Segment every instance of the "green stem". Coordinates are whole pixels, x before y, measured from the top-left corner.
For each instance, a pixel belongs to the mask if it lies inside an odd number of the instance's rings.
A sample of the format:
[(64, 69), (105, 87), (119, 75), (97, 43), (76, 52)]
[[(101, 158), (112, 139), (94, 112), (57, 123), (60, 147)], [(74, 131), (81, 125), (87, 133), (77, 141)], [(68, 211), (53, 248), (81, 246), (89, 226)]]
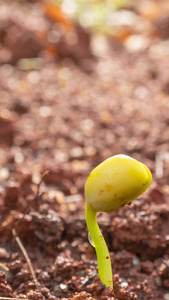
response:
[(107, 287), (109, 286), (113, 288), (113, 281), (111, 264), (110, 255), (105, 241), (103, 236), (97, 223), (97, 219), (96, 218), (97, 212), (94, 211), (91, 206), (89, 206), (86, 202), (86, 209), (85, 209), (87, 228), (88, 226), (89, 233), (94, 243), (97, 256), (98, 264), (98, 271), (100, 279), (106, 286)]

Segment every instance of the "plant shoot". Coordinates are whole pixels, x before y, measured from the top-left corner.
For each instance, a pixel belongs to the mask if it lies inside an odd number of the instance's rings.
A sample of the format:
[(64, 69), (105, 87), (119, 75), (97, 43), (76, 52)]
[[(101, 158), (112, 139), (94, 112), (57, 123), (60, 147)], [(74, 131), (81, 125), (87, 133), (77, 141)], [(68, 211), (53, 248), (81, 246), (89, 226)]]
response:
[(87, 226), (96, 251), (98, 263), (98, 271), (100, 279), (107, 287), (109, 286), (113, 288), (113, 280), (110, 256), (106, 243), (98, 225), (97, 222), (96, 216), (98, 212), (110, 212), (115, 211), (127, 204), (130, 204), (133, 200), (144, 192), (150, 185), (152, 181), (152, 176), (150, 170), (142, 163), (126, 155), (116, 155), (107, 159), (99, 165), (92, 171), (87, 179), (85, 186), (85, 192), (86, 206), (85, 210)]

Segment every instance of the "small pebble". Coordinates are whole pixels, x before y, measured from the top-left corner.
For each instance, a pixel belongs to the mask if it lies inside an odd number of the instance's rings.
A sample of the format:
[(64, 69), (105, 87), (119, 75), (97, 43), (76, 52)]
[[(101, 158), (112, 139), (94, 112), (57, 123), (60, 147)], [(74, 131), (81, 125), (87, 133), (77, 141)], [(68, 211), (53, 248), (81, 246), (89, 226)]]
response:
[(70, 150), (70, 156), (73, 158), (79, 158), (83, 156), (83, 148), (81, 147), (76, 147)]
[(0, 246), (0, 259), (8, 258), (9, 256), (9, 255), (5, 248), (1, 248)]
[(128, 287), (128, 283), (126, 282), (122, 282), (121, 285), (122, 288), (124, 288)]
[(145, 216), (146, 214), (146, 212), (144, 211), (140, 211), (139, 215), (141, 216)]
[(60, 286), (61, 290), (66, 291), (67, 291), (67, 285), (65, 284), (60, 284)]
[(135, 258), (134, 257), (132, 261), (133, 265), (138, 265), (140, 261), (138, 260), (140, 259)]
[(9, 170), (8, 169), (4, 167), (5, 168), (1, 168), (0, 173), (0, 181), (4, 181), (8, 179), (9, 175)]

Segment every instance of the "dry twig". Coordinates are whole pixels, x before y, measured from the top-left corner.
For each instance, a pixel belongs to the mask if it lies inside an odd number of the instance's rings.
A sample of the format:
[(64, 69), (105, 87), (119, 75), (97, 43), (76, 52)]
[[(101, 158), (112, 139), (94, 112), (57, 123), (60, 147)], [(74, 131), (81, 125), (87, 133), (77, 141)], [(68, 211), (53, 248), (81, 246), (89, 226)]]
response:
[(37, 289), (39, 285), (39, 284), (34, 271), (32, 264), (26, 250), (23, 245), (20, 239), (17, 234), (15, 229), (12, 229), (12, 232), (15, 239), (23, 254), (30, 270), (33, 280), (33, 281), (35, 285)]

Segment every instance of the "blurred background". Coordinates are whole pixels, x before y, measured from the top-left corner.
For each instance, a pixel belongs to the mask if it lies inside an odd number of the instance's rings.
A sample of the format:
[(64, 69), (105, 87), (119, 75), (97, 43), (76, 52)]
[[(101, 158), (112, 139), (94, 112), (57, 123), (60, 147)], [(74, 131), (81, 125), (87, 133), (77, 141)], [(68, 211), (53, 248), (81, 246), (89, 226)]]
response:
[(0, 0), (0, 162), (1, 166), (0, 170), (1, 192), (8, 181), (19, 184), (23, 187), (27, 187), (25, 194), (29, 195), (45, 170), (51, 171), (43, 177), (46, 183), (54, 186), (54, 192), (61, 202), (64, 195), (78, 195), (82, 197), (85, 180), (91, 170), (104, 159), (115, 154), (122, 153), (130, 155), (148, 165), (153, 173), (155, 179), (160, 182), (167, 193), (169, 192), (168, 180), (169, 160), (169, 0), (144, 0), (140, 1), (132, 0), (84, 0), (44, 1)]

